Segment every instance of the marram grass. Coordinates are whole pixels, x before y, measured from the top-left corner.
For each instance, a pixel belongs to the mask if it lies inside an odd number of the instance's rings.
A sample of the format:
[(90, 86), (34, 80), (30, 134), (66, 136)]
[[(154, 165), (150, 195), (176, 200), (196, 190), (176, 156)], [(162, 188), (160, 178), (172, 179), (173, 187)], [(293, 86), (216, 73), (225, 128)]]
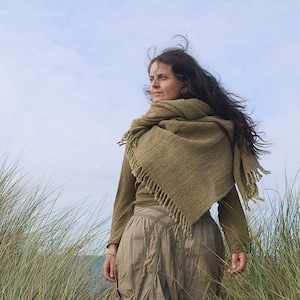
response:
[[(99, 258), (103, 250), (108, 233), (105, 229), (104, 222), (99, 215), (99, 224), (90, 223), (83, 229), (78, 230), (78, 221), (82, 216), (82, 208), (79, 202), (69, 209), (55, 210), (55, 202), (60, 195), (57, 191), (46, 188), (34, 183), (30, 175), (24, 175), (18, 164), (8, 164), (5, 158), (0, 159), (0, 299), (17, 300), (37, 299), (56, 300), (84, 300), (103, 299), (107, 285), (103, 280)], [(221, 296), (217, 299), (250, 300), (270, 300), (275, 299), (300, 300), (300, 189), (294, 184), (287, 187), (282, 197), (278, 194), (253, 207), (249, 222), (250, 233), (252, 242), (247, 269), (243, 274), (233, 275), (225, 274), (221, 289)]]
[[(78, 224), (82, 207), (79, 202), (71, 208), (60, 210), (55, 210), (55, 202), (60, 195), (57, 191), (48, 189), (34, 183), (29, 174), (24, 174), (18, 164), (9, 164), (3, 157), (0, 166), (0, 299), (18, 300), (39, 299), (56, 299), (60, 300), (75, 299), (104, 299), (103, 292), (106, 286), (100, 273), (101, 269), (96, 267), (104, 242), (103, 240), (106, 234), (103, 229), (104, 220), (98, 224), (93, 223), (88, 225), (83, 229), (79, 229)], [(99, 248), (94, 249), (98, 241)]]

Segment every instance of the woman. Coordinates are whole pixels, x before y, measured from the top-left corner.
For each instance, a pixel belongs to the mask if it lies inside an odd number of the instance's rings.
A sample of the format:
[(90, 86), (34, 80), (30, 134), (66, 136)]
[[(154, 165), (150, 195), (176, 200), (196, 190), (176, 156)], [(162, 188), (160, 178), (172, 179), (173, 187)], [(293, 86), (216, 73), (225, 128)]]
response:
[(120, 144), (126, 143), (126, 147), (114, 209), (107, 255), (103, 267), (104, 278), (114, 284), (106, 299), (209, 299), (218, 295), (220, 282), (223, 275), (224, 248), (219, 228), (211, 217), (209, 211), (213, 203), (218, 202), (219, 220), (232, 256), (232, 266), (227, 271), (232, 274), (245, 271), (247, 259), (246, 254), (249, 247), (249, 239), (246, 221), (236, 188), (236, 185), (245, 203), (252, 198), (258, 198), (256, 182), (262, 175), (258, 172), (267, 173), (257, 162), (258, 155), (262, 153), (262, 140), (256, 131), (254, 122), (244, 111), (244, 105), (232, 94), (227, 92), (215, 78), (205, 70), (182, 47), (166, 50), (151, 60), (148, 69), (152, 104), (148, 112), (140, 118), (133, 121), (130, 129), (123, 137)]

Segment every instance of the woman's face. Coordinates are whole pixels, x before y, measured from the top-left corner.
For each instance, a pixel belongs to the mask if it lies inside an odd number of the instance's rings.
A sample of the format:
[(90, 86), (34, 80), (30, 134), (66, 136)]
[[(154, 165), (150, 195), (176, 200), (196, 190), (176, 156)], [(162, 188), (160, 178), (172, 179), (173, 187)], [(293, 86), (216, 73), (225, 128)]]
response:
[(152, 101), (155, 103), (165, 100), (172, 100), (180, 98), (181, 92), (182, 87), (183, 89), (183, 83), (175, 75), (172, 70), (172, 66), (170, 65), (155, 61), (152, 64), (149, 71), (149, 76), (151, 85), (150, 88), (150, 93), (152, 97)]

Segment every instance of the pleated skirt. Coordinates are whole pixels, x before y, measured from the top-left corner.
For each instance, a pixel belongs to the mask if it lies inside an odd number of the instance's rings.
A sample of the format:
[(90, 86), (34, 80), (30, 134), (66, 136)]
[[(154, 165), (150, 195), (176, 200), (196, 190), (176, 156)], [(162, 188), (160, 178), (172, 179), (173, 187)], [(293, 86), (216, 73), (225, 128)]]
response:
[(220, 284), (223, 274), (224, 246), (219, 228), (208, 212), (204, 215), (193, 225), (192, 236), (185, 235), (182, 229), (168, 214), (161, 206), (152, 206), (150, 207), (136, 207), (133, 215), (127, 224), (118, 249), (116, 260), (116, 281), (107, 296), (107, 300), (117, 299), (128, 300), (174, 300), (197, 299), (214, 299), (218, 295)]

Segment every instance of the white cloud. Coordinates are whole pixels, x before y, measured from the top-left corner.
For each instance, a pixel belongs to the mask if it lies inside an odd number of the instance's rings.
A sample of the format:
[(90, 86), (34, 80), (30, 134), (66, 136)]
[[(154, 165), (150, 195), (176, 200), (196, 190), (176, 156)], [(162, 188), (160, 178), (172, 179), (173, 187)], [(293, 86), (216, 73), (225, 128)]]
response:
[(242, 2), (238, 1), (157, 1), (146, 3), (137, 0), (115, 1), (89, 1), (89, 5), (83, 0), (42, 2), (30, 0), (2, 3), (0, 10), (0, 96), (1, 100), (0, 115), (2, 123), (0, 152), (9, 152), (15, 155), (24, 153), (24, 164), (46, 178), (50, 176), (55, 186), (67, 183), (69, 187), (62, 195), (64, 203), (71, 203), (90, 194), (89, 203), (91, 207), (105, 196), (110, 214), (117, 185), (123, 151), (116, 144), (133, 119), (144, 113), (148, 105), (142, 90), (147, 81), (146, 69), (148, 48), (157, 45), (159, 49), (173, 44), (172, 37), (176, 34), (185, 34), (190, 38), (192, 54), (198, 58), (201, 64), (218, 73), (229, 88), (249, 99), (249, 109), (254, 109), (253, 117), (262, 121), (261, 127), (274, 144), (271, 149), (272, 154), (263, 158), (262, 164), (273, 172), (265, 181), (270, 185), (281, 180), (284, 171), (294, 174), (299, 166), (297, 151), (299, 144), (298, 133), (299, 97), (298, 82), (300, 65), (298, 58), (300, 43), (298, 20), (300, 5), (298, 1), (290, 1), (289, 4), (265, 1)]

